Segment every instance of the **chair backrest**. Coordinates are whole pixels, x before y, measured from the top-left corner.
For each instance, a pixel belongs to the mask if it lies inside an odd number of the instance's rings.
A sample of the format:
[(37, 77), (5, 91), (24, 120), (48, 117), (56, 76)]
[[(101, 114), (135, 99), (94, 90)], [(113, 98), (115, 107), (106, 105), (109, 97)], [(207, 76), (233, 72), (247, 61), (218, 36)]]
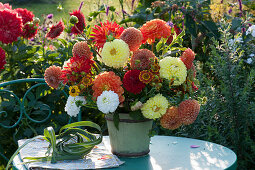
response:
[[(13, 152), (9, 150), (15, 151), (17, 147), (15, 144), (19, 139), (24, 138), (28, 138), (39, 134), (43, 134), (43, 129), (49, 126), (53, 126), (56, 131), (62, 126), (73, 121), (77, 121), (77, 120), (73, 120), (68, 116), (64, 110), (65, 105), (68, 94), (68, 86), (66, 86), (61, 90), (55, 90), (50, 88), (45, 82), (44, 78), (28, 78), (26, 79), (21, 79), (0, 83), (0, 151), (0, 156), (6, 160), (8, 160), (9, 154), (10, 156)], [(78, 114), (78, 122), (81, 118), (81, 114)]]

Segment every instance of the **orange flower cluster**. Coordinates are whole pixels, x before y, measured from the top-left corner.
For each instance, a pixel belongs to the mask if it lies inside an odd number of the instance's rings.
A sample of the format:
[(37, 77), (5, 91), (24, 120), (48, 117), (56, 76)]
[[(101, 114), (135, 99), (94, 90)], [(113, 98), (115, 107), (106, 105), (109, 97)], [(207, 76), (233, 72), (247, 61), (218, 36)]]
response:
[(92, 53), (90, 50), (89, 46), (88, 46), (87, 42), (83, 41), (81, 42), (74, 43), (76, 44), (73, 47), (73, 51), (72, 49), (73, 56), (78, 57), (83, 57), (87, 59), (91, 59), (93, 58)]
[(149, 21), (144, 24), (140, 29), (141, 33), (142, 32), (144, 39), (143, 38), (143, 43), (149, 42), (147, 43), (151, 44), (156, 41), (154, 40), (162, 38), (160, 37), (167, 38), (171, 35), (171, 27), (164, 21), (159, 19), (155, 19), (150, 21)]
[(196, 119), (200, 110), (200, 106), (198, 102), (197, 101), (193, 99), (189, 99), (189, 100), (182, 101), (179, 106), (180, 107), (170, 107), (165, 114), (161, 117), (160, 122), (161, 126), (167, 129), (173, 130), (179, 128), (182, 124), (187, 125), (192, 124)]
[(92, 87), (93, 91), (94, 91), (93, 96), (96, 100), (97, 98), (97, 97), (101, 95), (103, 91), (110, 91), (108, 90), (114, 91), (117, 95), (118, 93), (120, 103), (122, 103), (124, 100), (124, 95), (123, 97), (124, 89), (121, 87), (122, 83), (122, 82), (119, 76), (115, 75), (115, 73), (111, 71), (109, 72), (104, 72), (100, 74), (95, 77), (94, 84)]
[(143, 36), (140, 30), (137, 29), (132, 27), (128, 27), (130, 28), (125, 29), (121, 35), (120, 38), (121, 39), (126, 42), (129, 46), (130, 51), (135, 51), (141, 46), (143, 38)]

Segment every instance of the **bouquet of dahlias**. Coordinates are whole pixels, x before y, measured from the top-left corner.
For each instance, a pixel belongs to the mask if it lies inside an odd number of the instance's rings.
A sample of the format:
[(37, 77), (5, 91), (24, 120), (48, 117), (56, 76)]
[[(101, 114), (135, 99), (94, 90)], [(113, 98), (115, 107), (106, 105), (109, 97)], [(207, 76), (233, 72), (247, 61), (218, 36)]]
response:
[(195, 83), (196, 71), (193, 62), (195, 54), (191, 49), (182, 47), (182, 36), (186, 33), (179, 29), (171, 28), (164, 20), (156, 19), (147, 22), (139, 29), (131, 27), (125, 29), (115, 22), (109, 22), (101, 23), (93, 28), (89, 37), (85, 37), (84, 30), (78, 30), (78, 27), (74, 25), (80, 35), (84, 36), (87, 41), (76, 42), (72, 50), (73, 55), (69, 60), (64, 63), (63, 67), (51, 66), (45, 72), (45, 79), (49, 86), (57, 89), (61, 83), (69, 85), (69, 97), (65, 109), (70, 116), (76, 116), (79, 112), (81, 106), (90, 107), (94, 108), (105, 114), (116, 114), (125, 112), (130, 113), (130, 116), (137, 119), (159, 119), (162, 126), (168, 129), (175, 129), (183, 124), (188, 125), (194, 122), (200, 110), (200, 106), (196, 100), (190, 98), (197, 89)]

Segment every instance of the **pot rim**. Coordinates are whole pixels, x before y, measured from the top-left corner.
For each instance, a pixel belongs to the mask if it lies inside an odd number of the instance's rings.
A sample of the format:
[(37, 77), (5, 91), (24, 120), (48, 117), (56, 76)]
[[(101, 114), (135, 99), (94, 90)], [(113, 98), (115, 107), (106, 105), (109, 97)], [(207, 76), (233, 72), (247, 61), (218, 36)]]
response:
[[(146, 118), (142, 120), (127, 119), (121, 119), (120, 117), (119, 122), (134, 123), (144, 122), (153, 121), (152, 119), (148, 119)], [(105, 117), (106, 120), (109, 121), (113, 121), (113, 116), (108, 114), (106, 114)], [(126, 112), (125, 114), (127, 114)]]

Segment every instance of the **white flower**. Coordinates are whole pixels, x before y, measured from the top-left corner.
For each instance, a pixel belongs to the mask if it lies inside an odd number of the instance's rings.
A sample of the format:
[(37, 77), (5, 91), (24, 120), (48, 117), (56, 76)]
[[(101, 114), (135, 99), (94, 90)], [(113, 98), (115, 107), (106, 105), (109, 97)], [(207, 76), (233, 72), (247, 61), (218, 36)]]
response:
[(119, 104), (119, 98), (117, 94), (110, 90), (111, 91), (103, 91), (103, 92), (99, 97), (98, 95), (97, 102), (97, 106), (100, 111), (106, 114), (108, 114), (110, 112), (114, 112), (117, 108)]
[(143, 103), (139, 101), (137, 102), (132, 106), (131, 105), (131, 110), (134, 111), (138, 110), (142, 108), (143, 104)]
[(77, 101), (81, 101), (83, 103), (81, 104), (86, 104), (86, 101), (84, 97), (82, 96), (77, 96), (75, 97), (69, 96), (67, 100), (67, 102), (65, 106), (65, 111), (66, 111), (68, 115), (76, 117), (78, 114), (80, 110), (80, 107), (82, 106), (77, 106), (76, 103)]
[(248, 58), (246, 62), (246, 63), (251, 64), (253, 60), (250, 58)]
[(250, 26), (246, 32), (246, 35), (251, 34), (254, 38), (255, 36), (255, 25), (251, 25), (253, 26)]
[(253, 57), (255, 56), (255, 55), (253, 53), (248, 56)]

